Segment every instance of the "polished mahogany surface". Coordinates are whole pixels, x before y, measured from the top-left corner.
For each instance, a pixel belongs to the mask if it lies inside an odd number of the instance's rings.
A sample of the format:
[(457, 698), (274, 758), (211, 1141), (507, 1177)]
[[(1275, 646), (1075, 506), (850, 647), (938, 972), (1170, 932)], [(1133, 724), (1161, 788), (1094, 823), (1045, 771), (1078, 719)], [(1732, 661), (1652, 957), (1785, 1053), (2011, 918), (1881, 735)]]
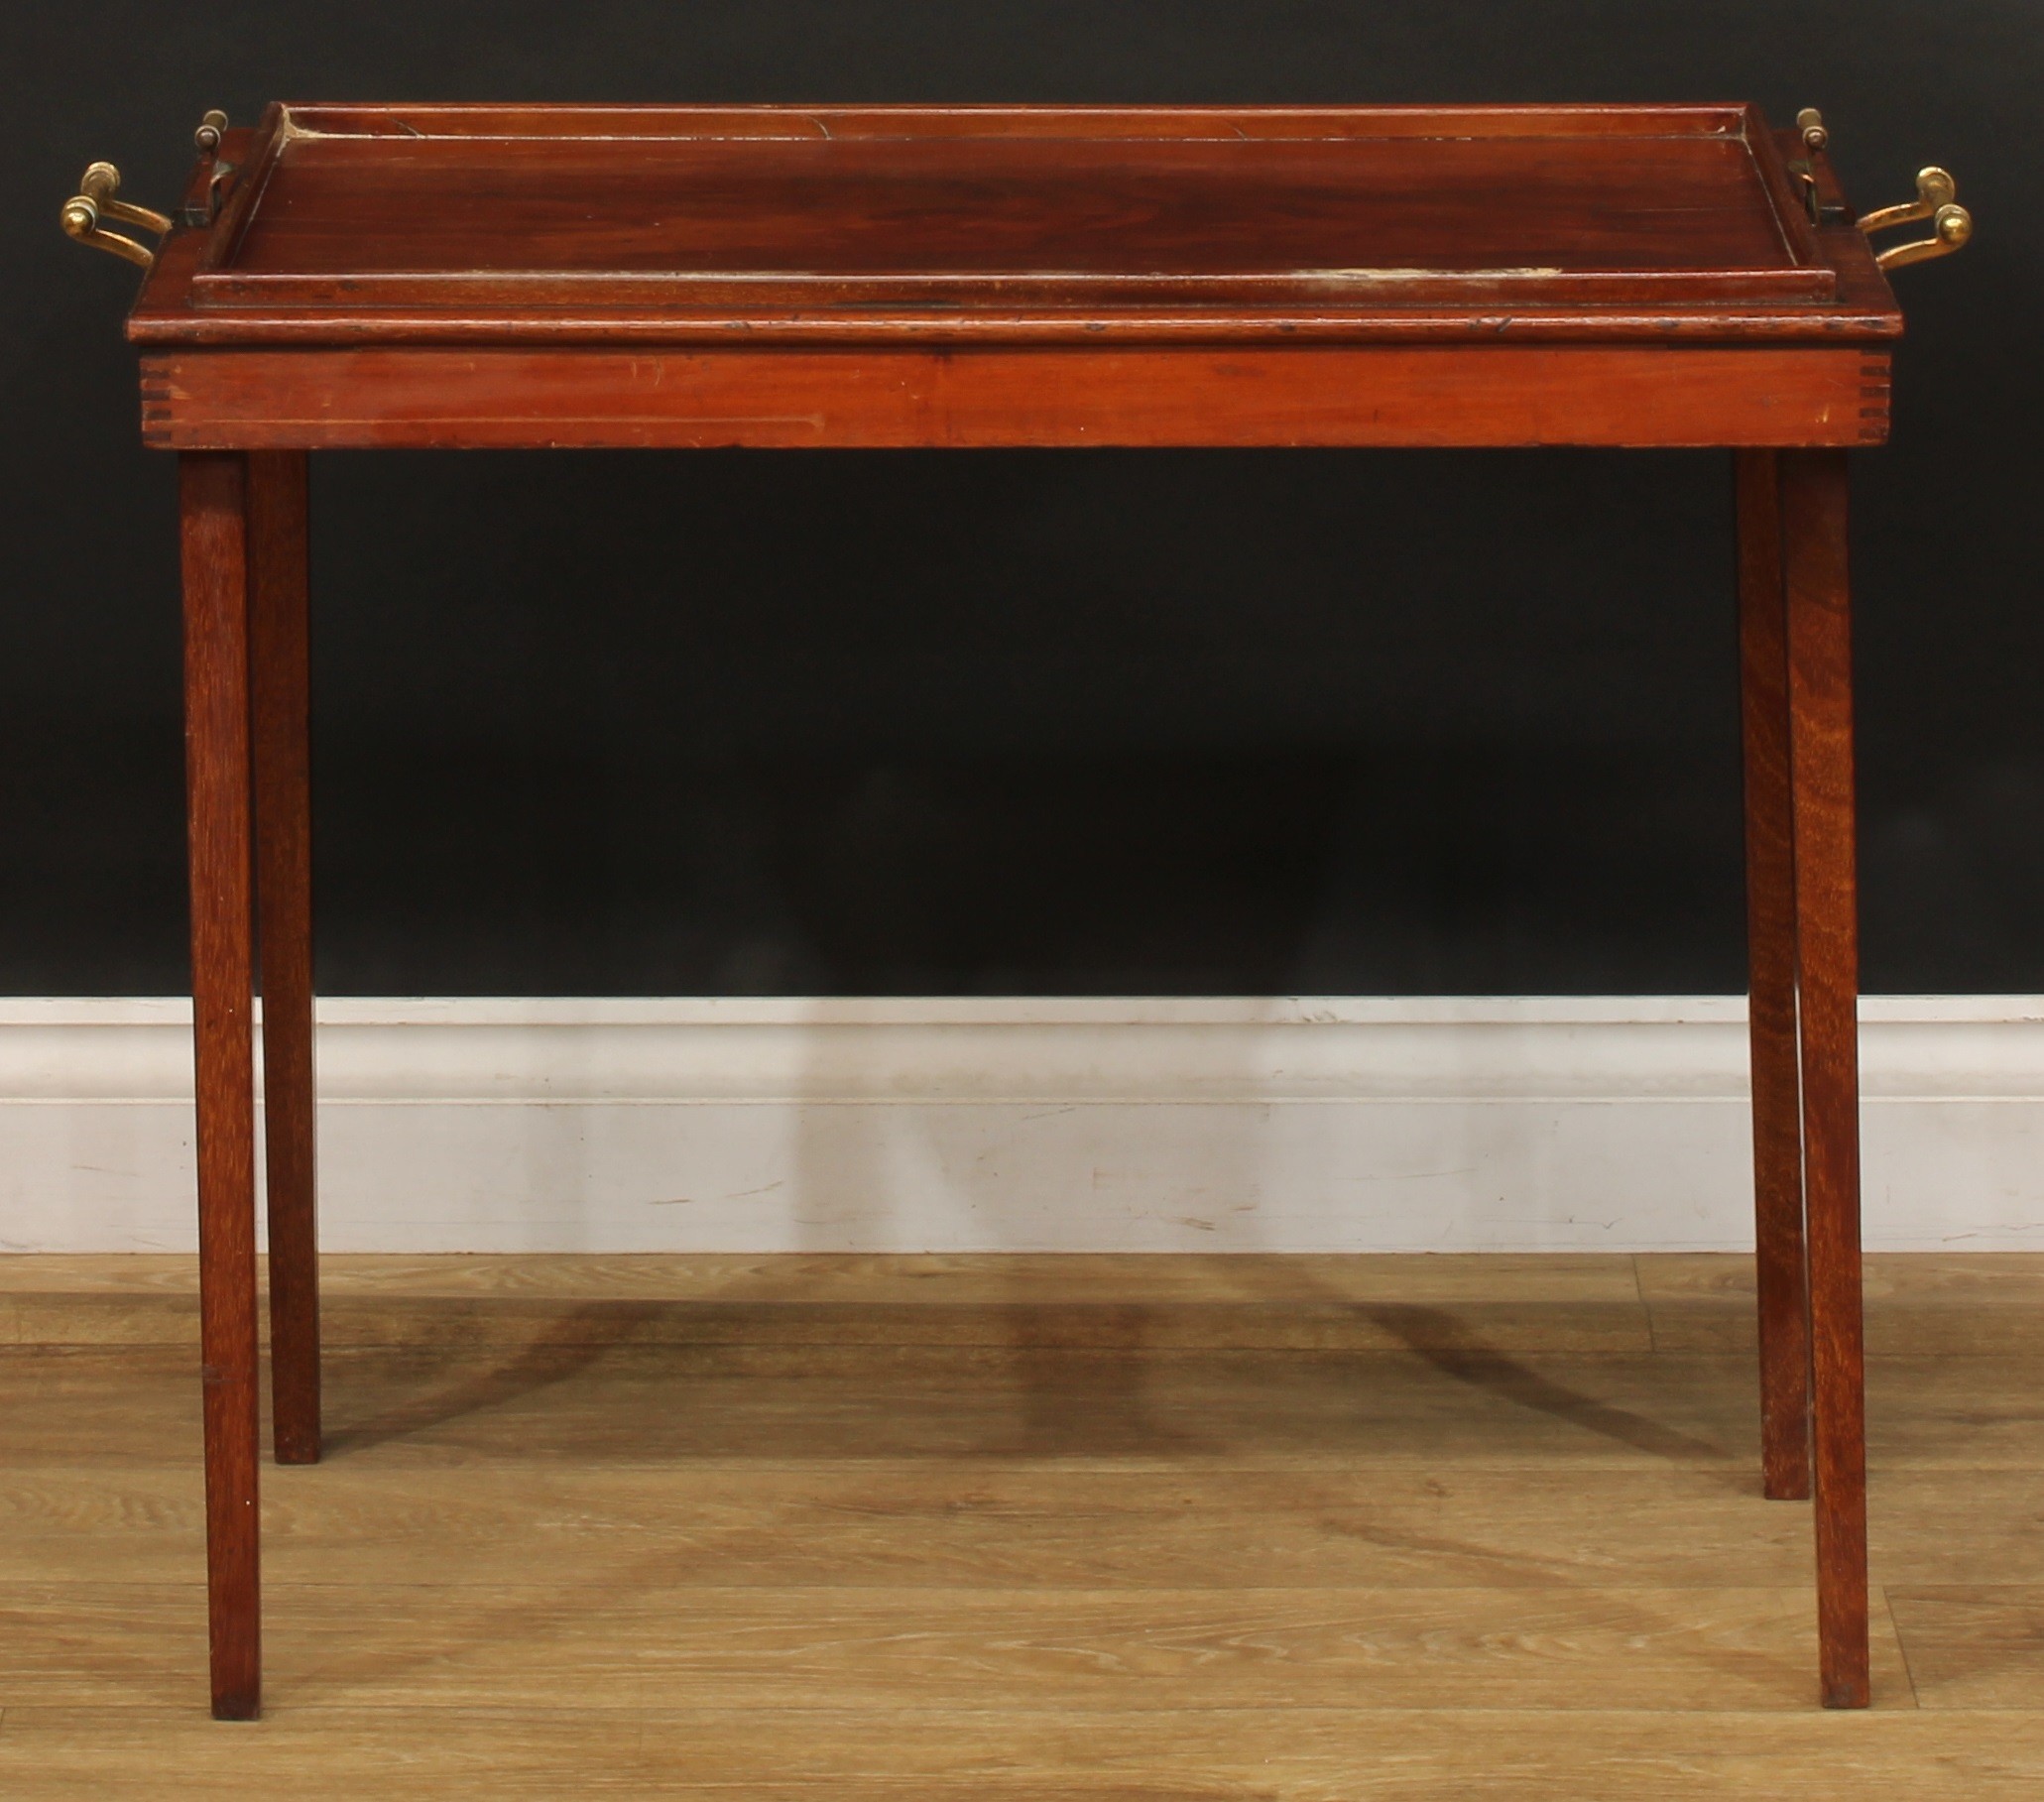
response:
[(216, 220), (173, 235), (130, 324), (141, 342), (255, 342), (725, 335), (748, 328), (801, 336), (1119, 334), (1407, 336), (1480, 327), (1506, 335), (1880, 338), (1900, 328), (1891, 298), (1856, 234), (1814, 226), (1777, 141), (1750, 106), (1465, 108), (505, 107), (278, 106), (227, 154), (235, 165)]

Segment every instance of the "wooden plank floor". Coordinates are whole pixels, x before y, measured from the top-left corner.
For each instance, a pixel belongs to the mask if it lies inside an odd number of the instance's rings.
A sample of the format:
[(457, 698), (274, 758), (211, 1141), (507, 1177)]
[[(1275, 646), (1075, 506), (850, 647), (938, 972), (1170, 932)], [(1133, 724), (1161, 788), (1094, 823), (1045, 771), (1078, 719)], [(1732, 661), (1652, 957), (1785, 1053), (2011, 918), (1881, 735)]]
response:
[(264, 1470), (268, 1715), (255, 1727), (205, 1717), (196, 1315), (188, 1259), (0, 1257), (0, 1797), (676, 1796), (872, 1799), (1797, 1797), (2037, 1798), (2044, 1782), (2044, 1256), (1873, 1258), (1868, 1272), (1875, 1709), (1853, 1717), (1817, 1709), (1808, 1510), (1758, 1497), (1749, 1260), (1570, 1258), (334, 1258), (326, 1265), (330, 1455), (319, 1468)]

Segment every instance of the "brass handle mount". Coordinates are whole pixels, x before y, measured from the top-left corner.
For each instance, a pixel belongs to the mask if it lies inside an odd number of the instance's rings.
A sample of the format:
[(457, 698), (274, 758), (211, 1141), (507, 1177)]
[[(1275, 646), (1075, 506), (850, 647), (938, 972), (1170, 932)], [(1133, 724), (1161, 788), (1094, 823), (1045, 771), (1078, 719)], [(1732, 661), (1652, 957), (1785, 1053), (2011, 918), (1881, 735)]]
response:
[(118, 198), (120, 175), (111, 163), (95, 162), (85, 170), (76, 194), (63, 203), (60, 216), (64, 231), (78, 241), (108, 251), (147, 270), (152, 266), (156, 252), (133, 238), (108, 230), (104, 221), (113, 220), (162, 235), (171, 229), (173, 221), (166, 215)]
[(1956, 181), (1947, 170), (1931, 165), (1918, 172), (1916, 200), (1868, 212), (1857, 221), (1860, 231), (1868, 234), (1915, 221), (1930, 220), (1933, 235), (1894, 246), (1876, 253), (1875, 262), (1885, 271), (1949, 255), (1966, 246), (1973, 234), (1973, 218), (1968, 209), (1956, 201)]
[[(164, 214), (119, 198), (120, 173), (111, 163), (95, 162), (87, 167), (76, 193), (61, 206), (60, 218), (63, 230), (77, 241), (108, 251), (146, 270), (152, 267), (156, 251), (133, 238), (107, 229), (107, 220), (137, 227), (161, 236), (172, 229), (174, 221)], [(226, 113), (215, 108), (205, 113), (193, 136), (196, 149), (209, 164), (216, 164), (230, 122)], [(207, 187), (207, 216), (222, 180), (233, 172), (230, 165), (218, 165)]]
[(1956, 182), (1948, 171), (1934, 166), (1923, 168), (1917, 176), (1917, 197), (1914, 201), (1871, 211), (1855, 221), (1842, 206), (1820, 204), (1816, 159), (1828, 149), (1829, 131), (1817, 108), (1804, 108), (1797, 114), (1796, 125), (1803, 153), (1789, 164), (1790, 173), (1802, 182), (1804, 198), (1815, 224), (1854, 223), (1866, 235), (1925, 219), (1932, 223), (1932, 234), (1876, 252), (1875, 263), (1885, 271), (1953, 254), (1969, 242), (1973, 234), (1972, 214), (1956, 201)]

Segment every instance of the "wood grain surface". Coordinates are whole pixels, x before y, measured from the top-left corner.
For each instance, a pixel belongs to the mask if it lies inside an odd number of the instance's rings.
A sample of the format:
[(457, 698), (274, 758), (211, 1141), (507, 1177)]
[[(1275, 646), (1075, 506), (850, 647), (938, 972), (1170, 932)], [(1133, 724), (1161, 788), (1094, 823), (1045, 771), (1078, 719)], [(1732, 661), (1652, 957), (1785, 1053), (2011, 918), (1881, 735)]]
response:
[(1865, 1704), (1866, 1553), (1858, 1051), (1858, 907), (1847, 460), (1841, 451), (1800, 450), (1780, 458), (1786, 603), (1793, 866), (1797, 927), (1797, 999), (1811, 1356), (1811, 1442), (1827, 1706), (1857, 1707)]
[(1886, 430), (1886, 356), (1841, 348), (1491, 346), (1102, 351), (1098, 349), (813, 351), (772, 348), (663, 353), (569, 349), (207, 350), (143, 358), (144, 439), (163, 448), (331, 449), (336, 448), (1219, 446), (1849, 445), (1880, 441)]
[(1389, 287), (1421, 299), (1830, 299), (1836, 274), (1815, 259), (1807, 220), (1789, 237), (1741, 134), (1284, 138), (1088, 136), (1082, 122), (1067, 135), (967, 134), (606, 137), (289, 133), (247, 220), (198, 287), (214, 305), (299, 300), (457, 305), (494, 298), (505, 277), (525, 279), (537, 302), (624, 293), (681, 303), (798, 303), (820, 290), (831, 300), (1011, 299), (1017, 287), (1047, 288), (1064, 301), (1223, 293), (1288, 300)]
[[(2044, 1539), (2033, 1528), (2043, 1453), (2044, 1257), (1869, 1259), (1872, 1710), (1832, 1716), (1810, 1708), (1816, 1636), (1806, 1508), (1764, 1500), (1757, 1477), (1749, 1258), (329, 1258), (322, 1271), (333, 1319), (375, 1323), (330, 1357), (327, 1461), (269, 1475), (266, 1717), (246, 1729), (203, 1718), (205, 1506), (189, 1364), (193, 1259), (0, 1258), (0, 1793), (14, 1797), (663, 1794), (882, 1798), (1801, 1797), (2018, 1798), (2044, 1788)], [(1328, 1345), (1302, 1349), (1283, 1309), (1317, 1306)], [(458, 1336), (424, 1330), (434, 1303), (466, 1316)]]
[(248, 458), (248, 517), (253, 754), (260, 967), (263, 1007), (264, 1126), (275, 1451), (280, 1463), (316, 1463), (320, 1444), (311, 890), (306, 457), (301, 452), (262, 452)]
[(1810, 1495), (1810, 1355), (1797, 1026), (1797, 964), (1785, 588), (1778, 461), (1772, 451), (1746, 450), (1736, 454), (1750, 1058), (1763, 1478), (1769, 1497), (1802, 1500)]
[(259, 1707), (261, 1660), (258, 1610), (259, 1532), (257, 1464), (258, 1351), (255, 1225), (253, 1009), (255, 948), (246, 458), (234, 453), (202, 453), (180, 458), (189, 895), (195, 1060), (202, 1390), (204, 1396), (214, 1713), (224, 1719), (252, 1718)]

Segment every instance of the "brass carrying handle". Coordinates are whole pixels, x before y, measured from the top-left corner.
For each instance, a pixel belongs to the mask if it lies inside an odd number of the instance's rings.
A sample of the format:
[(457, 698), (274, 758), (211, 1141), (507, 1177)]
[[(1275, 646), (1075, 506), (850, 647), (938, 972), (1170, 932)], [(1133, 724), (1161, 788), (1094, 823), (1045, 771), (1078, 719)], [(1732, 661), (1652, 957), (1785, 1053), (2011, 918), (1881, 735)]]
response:
[(107, 229), (103, 222), (109, 219), (163, 235), (172, 229), (173, 220), (166, 215), (118, 198), (120, 175), (111, 163), (95, 162), (87, 168), (79, 183), (79, 191), (64, 203), (60, 213), (63, 230), (77, 241), (104, 249), (147, 270), (154, 263), (155, 251), (134, 239)]
[[(111, 163), (95, 162), (85, 170), (77, 193), (64, 203), (60, 215), (63, 231), (78, 241), (106, 250), (147, 270), (153, 266), (156, 251), (130, 237), (105, 229), (107, 219), (162, 235), (171, 231), (174, 221), (162, 213), (118, 198), (120, 175)], [(202, 157), (215, 166), (211, 192), (216, 193), (221, 179), (232, 171), (217, 161), (230, 122), (225, 112), (215, 108), (206, 112), (194, 134), (194, 145)]]
[[(1956, 182), (1948, 171), (1934, 166), (1922, 169), (1917, 176), (1917, 200), (1869, 212), (1857, 220), (1858, 229), (1868, 235), (1899, 225), (1928, 219), (1933, 224), (1932, 235), (1876, 252), (1875, 263), (1885, 271), (1952, 254), (1971, 240), (1974, 222), (1968, 209), (1956, 202)], [(1804, 154), (1789, 164), (1790, 172), (1799, 178), (1814, 223), (1850, 222), (1845, 208), (1819, 204), (1816, 160), (1828, 148), (1829, 132), (1817, 108), (1803, 108), (1796, 116), (1796, 126)]]
[(1952, 254), (1968, 244), (1973, 234), (1973, 219), (1968, 209), (1956, 202), (1956, 181), (1947, 170), (1932, 165), (1918, 172), (1917, 200), (1872, 211), (1858, 219), (1859, 230), (1867, 234), (1923, 219), (1933, 222), (1933, 235), (1879, 251), (1874, 260), (1881, 269), (1890, 270)]

